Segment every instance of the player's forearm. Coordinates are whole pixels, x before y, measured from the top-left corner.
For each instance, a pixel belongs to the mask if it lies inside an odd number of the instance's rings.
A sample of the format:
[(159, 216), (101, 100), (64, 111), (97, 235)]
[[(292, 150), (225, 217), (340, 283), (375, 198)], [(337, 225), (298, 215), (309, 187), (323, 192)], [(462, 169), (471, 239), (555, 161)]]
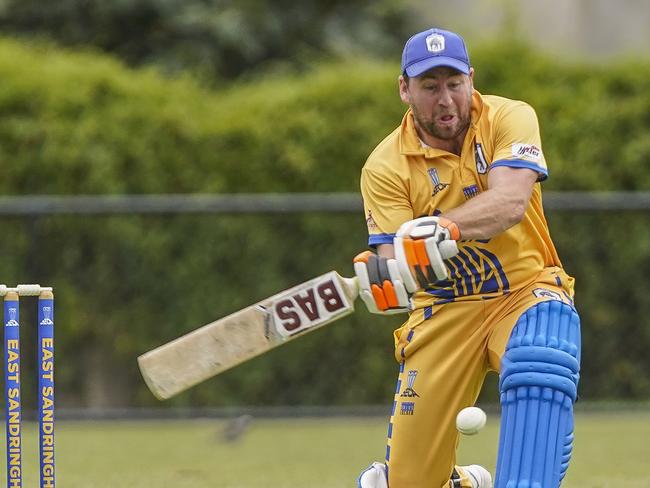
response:
[(460, 206), (442, 214), (443, 216), (458, 224), (462, 240), (479, 239), (487, 239), (499, 234), (520, 222), (524, 215), (530, 198), (530, 194), (525, 194), (520, 191), (501, 187), (487, 190)]

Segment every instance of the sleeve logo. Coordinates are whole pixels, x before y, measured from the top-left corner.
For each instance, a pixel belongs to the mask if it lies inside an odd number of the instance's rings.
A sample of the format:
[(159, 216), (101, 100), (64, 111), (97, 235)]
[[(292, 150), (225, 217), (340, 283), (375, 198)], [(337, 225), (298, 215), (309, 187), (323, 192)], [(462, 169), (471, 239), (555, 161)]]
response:
[(528, 144), (516, 143), (512, 145), (512, 155), (515, 157), (521, 158), (538, 162), (540, 161), (542, 156), (542, 152), (540, 148), (533, 144)]

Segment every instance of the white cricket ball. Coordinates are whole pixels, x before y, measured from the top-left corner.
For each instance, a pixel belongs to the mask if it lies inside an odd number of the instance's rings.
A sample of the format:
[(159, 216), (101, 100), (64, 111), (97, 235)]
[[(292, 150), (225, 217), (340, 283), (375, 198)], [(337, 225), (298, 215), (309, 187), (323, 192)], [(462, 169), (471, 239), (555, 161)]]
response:
[(487, 419), (486, 413), (481, 409), (477, 407), (468, 407), (461, 410), (456, 417), (456, 425), (457, 429), (461, 434), (468, 435), (475, 435), (485, 426)]

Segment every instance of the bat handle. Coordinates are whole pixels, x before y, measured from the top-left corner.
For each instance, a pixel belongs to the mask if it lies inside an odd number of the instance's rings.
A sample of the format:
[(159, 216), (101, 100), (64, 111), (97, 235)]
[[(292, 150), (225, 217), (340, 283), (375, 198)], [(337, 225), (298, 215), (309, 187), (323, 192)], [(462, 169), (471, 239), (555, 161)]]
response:
[(343, 286), (346, 295), (352, 303), (357, 298), (359, 294), (359, 290), (358, 279), (355, 277), (349, 278), (345, 277), (341, 277), (341, 282)]

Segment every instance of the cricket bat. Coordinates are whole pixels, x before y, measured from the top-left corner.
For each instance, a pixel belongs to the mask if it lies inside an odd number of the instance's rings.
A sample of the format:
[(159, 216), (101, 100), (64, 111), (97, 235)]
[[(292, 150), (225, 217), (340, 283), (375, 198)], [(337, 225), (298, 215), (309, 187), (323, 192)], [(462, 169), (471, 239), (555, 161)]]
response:
[(359, 293), (356, 278), (344, 278), (333, 270), (206, 325), (142, 355), (138, 359), (139, 367), (148, 387), (157, 398), (163, 400), (178, 394), (203, 381), (306, 333), (333, 322), (353, 312), (355, 300)]

